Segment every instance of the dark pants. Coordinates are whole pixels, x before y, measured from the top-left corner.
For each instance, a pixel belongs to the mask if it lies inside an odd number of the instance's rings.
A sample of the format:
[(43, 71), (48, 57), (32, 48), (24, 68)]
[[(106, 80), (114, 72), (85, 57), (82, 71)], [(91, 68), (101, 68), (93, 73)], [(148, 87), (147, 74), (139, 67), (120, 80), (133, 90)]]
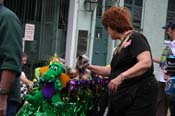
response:
[(165, 91), (165, 82), (159, 82), (159, 90), (157, 102), (157, 107), (156, 116), (167, 116), (168, 108), (168, 96)]
[(12, 101), (8, 101), (7, 104), (6, 116), (15, 116), (17, 111), (20, 104), (18, 102)]
[(117, 92), (112, 95), (110, 95), (110, 104), (108, 114), (108, 116), (155, 116), (156, 114), (156, 103), (158, 92), (158, 84), (157, 80), (153, 77), (152, 78), (148, 78), (150, 79), (145, 81), (142, 80), (137, 83), (136, 83), (131, 86), (127, 87), (127, 88), (122, 90), (118, 90)]
[(170, 114), (170, 116), (175, 116), (175, 95), (171, 96), (173, 95), (170, 95), (168, 96), (169, 100), (168, 98), (169, 102)]
[(102, 92), (101, 94), (100, 92), (98, 96), (96, 96), (94, 103), (95, 106), (94, 107), (92, 111), (93, 112), (91, 112), (86, 116), (103, 116), (108, 105), (108, 93), (106, 92)]

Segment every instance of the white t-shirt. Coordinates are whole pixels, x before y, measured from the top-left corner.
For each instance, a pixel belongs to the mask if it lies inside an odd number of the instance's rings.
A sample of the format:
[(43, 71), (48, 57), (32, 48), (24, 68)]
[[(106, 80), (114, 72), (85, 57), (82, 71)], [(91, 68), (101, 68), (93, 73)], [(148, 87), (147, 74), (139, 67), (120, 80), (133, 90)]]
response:
[(173, 40), (170, 44), (171, 52), (172, 50), (173, 55), (175, 55), (175, 40)]

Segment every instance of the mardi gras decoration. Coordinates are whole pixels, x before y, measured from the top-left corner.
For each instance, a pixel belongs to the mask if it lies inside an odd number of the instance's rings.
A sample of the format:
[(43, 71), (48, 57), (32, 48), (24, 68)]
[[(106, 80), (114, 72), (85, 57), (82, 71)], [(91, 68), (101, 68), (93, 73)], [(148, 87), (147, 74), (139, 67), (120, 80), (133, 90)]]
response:
[(109, 83), (109, 79), (100, 79), (100, 78), (96, 76), (92, 76), (94, 77), (90, 80), (82, 80), (84, 79), (76, 80), (71, 80), (68, 82), (66, 87), (62, 90), (62, 94), (61, 95), (63, 99), (63, 100), (66, 105), (64, 105), (65, 109), (62, 109), (62, 112), (67, 115), (68, 113), (68, 111), (72, 114), (67, 116), (94, 116), (96, 115), (94, 114), (98, 112), (96, 111), (103, 110), (100, 108), (102, 107), (97, 104), (99, 96), (104, 96), (105, 93), (106, 95), (107, 89), (107, 84)]
[[(99, 98), (97, 97), (103, 95), (100, 93), (106, 93), (107, 89), (107, 85), (109, 81), (108, 79), (101, 79), (97, 76), (94, 75), (90, 80), (78, 79), (70, 79), (68, 75), (67, 74), (67, 68), (64, 67), (66, 66), (57, 60), (53, 62), (51, 62), (49, 66), (44, 66), (43, 70), (42, 71), (42, 67), (38, 68), (38, 74), (37, 72), (38, 77), (34, 87), (32, 93), (27, 94), (25, 97), (26, 99), (29, 103), (23, 106), (19, 111), (16, 116), (92, 116), (94, 110), (96, 106), (96, 100)], [(99, 111), (99, 106), (98, 109)]]
[(60, 92), (61, 104), (57, 106), (50, 104), (51, 103), (47, 101), (49, 100), (43, 100), (39, 106), (37, 105), (28, 104), (23, 107), (18, 113), (17, 116), (31, 116), (36, 115), (43, 116), (91, 116), (94, 111), (95, 107), (98, 107), (98, 111), (99, 110), (99, 106), (95, 106), (97, 105), (96, 101), (99, 96), (102, 96), (102, 94), (105, 94), (107, 90), (107, 85), (109, 81), (108, 79), (101, 79), (98, 77), (93, 77), (93, 79), (91, 80), (71, 80), (67, 83), (66, 87), (61, 90)]
[(56, 106), (57, 106), (62, 103), (61, 99), (60, 98), (60, 93), (59, 93), (62, 88), (62, 85), (59, 78), (58, 78), (61, 74), (63, 72), (63, 68), (62, 64), (61, 64), (57, 62), (56, 64), (56, 62), (54, 63), (49, 65), (49, 68), (47, 72), (39, 79), (38, 84), (42, 84), (42, 86), (41, 90), (40, 90), (33, 95), (29, 94), (26, 95), (25, 98), (28, 102), (32, 104), (36, 105), (40, 104), (38, 103), (44, 100), (44, 99), (51, 100), (52, 104)]

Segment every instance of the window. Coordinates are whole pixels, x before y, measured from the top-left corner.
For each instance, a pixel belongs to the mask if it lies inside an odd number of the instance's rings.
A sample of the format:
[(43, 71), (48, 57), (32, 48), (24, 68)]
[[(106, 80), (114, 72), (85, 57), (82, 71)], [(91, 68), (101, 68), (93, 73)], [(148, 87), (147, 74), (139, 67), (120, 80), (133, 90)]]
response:
[(113, 4), (112, 0), (106, 0), (105, 3), (105, 10), (106, 10), (112, 6)]
[(141, 26), (142, 14), (143, 0), (125, 0), (124, 5), (125, 7), (129, 8), (131, 12), (133, 25), (136, 30), (140, 31), (141, 30)]
[(68, 17), (67, 19), (68, 15), (69, 5), (69, 0), (59, 0), (59, 15), (58, 28), (66, 30), (67, 29)]
[(9, 0), (5, 0), (4, 2), (5, 6), (6, 6), (16, 13), (17, 15), (20, 19), (22, 23), (28, 22), (32, 20), (39, 21), (41, 21), (41, 14), (42, 4), (42, 0), (19, 0), (13, 1)]
[(173, 20), (175, 20), (175, 0), (169, 0), (168, 3), (167, 17), (167, 22), (169, 22)]
[(103, 0), (98, 0), (97, 3), (98, 3), (97, 6), (97, 16), (101, 17), (102, 15), (103, 2)]
[(78, 42), (77, 55), (81, 55), (86, 53), (87, 51), (87, 45), (88, 31), (86, 30), (79, 30), (78, 35)]

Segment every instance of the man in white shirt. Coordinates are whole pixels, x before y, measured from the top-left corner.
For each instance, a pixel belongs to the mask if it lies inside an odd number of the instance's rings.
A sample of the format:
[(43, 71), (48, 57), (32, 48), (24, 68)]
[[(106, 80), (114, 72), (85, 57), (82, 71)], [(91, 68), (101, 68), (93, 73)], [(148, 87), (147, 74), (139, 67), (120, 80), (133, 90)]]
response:
[(163, 70), (167, 64), (166, 61), (167, 56), (171, 55), (175, 55), (175, 20), (172, 22), (170, 22), (165, 26), (162, 28), (166, 30), (165, 31), (168, 37), (171, 41), (172, 42), (168, 45), (167, 45), (162, 54), (161, 58), (153, 58), (153, 61), (160, 64), (160, 67), (159, 72), (157, 76), (157, 80), (159, 81), (160, 89), (159, 95), (158, 97), (158, 101), (157, 112), (156, 116), (167, 116), (168, 105), (168, 101), (169, 99), (169, 104), (171, 116), (175, 116), (175, 98), (172, 96), (167, 96), (167, 94), (165, 92), (165, 85), (166, 81), (164, 79), (164, 74)]

